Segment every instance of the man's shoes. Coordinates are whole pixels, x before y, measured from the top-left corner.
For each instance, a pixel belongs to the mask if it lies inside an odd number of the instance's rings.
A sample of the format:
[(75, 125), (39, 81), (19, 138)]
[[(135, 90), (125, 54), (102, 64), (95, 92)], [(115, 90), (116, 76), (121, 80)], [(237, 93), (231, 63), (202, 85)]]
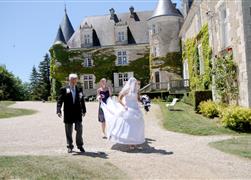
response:
[(79, 147), (81, 148), (77, 148), (81, 151), (80, 152), (84, 153), (85, 151), (83, 147)]
[(72, 148), (68, 148), (68, 153), (72, 153), (73, 151), (73, 149)]

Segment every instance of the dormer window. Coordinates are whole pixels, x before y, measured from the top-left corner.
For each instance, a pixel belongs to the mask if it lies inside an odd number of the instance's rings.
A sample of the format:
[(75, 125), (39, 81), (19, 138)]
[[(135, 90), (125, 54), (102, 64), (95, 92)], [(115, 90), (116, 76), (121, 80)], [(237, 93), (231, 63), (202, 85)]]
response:
[(115, 43), (118, 45), (128, 44), (128, 25), (126, 21), (119, 21), (119, 22), (115, 24)]
[(125, 51), (118, 51), (117, 54), (117, 65), (127, 65), (128, 63), (127, 52)]
[(88, 46), (89, 45), (91, 44), (91, 36), (89, 34), (85, 34), (87, 35), (84, 35), (84, 44)]
[(123, 32), (118, 32), (118, 41), (121, 42), (125, 41), (125, 33)]
[(93, 45), (93, 32), (94, 30), (91, 24), (90, 26), (86, 21), (85, 24), (80, 26), (81, 42), (81, 47), (85, 47), (83, 48), (87, 47), (86, 48), (94, 46)]

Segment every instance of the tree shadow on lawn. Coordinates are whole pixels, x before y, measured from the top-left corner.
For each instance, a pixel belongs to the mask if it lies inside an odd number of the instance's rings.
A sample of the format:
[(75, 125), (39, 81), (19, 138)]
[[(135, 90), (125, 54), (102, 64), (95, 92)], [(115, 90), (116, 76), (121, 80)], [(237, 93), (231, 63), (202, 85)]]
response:
[(113, 145), (111, 149), (120, 151), (130, 153), (142, 153), (149, 154), (154, 153), (164, 155), (172, 155), (173, 153), (172, 151), (168, 151), (161, 149), (156, 149), (153, 147), (148, 144), (150, 144), (154, 141), (157, 141), (152, 139), (146, 138), (144, 143), (141, 145), (139, 145), (139, 147), (135, 149), (131, 150), (128, 145), (121, 144), (117, 144)]
[(73, 156), (80, 156), (78, 155), (82, 156), (86, 156), (96, 158), (108, 159), (108, 154), (107, 154), (104, 152), (78, 152), (74, 151), (73, 154)]
[(171, 109), (168, 111), (185, 111), (182, 109)]

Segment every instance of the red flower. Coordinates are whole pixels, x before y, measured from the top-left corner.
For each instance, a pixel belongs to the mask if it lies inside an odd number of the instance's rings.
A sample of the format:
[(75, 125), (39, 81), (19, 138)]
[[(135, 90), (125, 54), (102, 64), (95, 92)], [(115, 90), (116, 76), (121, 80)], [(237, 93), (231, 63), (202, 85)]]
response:
[(232, 52), (232, 48), (230, 47), (228, 47), (227, 50), (228, 52)]

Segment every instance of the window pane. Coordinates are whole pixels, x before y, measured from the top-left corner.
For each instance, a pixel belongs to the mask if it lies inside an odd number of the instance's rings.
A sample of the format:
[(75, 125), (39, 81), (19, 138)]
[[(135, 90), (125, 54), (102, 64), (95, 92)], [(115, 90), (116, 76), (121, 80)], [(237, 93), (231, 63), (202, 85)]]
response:
[(119, 79), (119, 85), (120, 87), (123, 86), (123, 80), (121, 79)]
[(121, 40), (124, 41), (124, 32), (122, 32), (121, 35)]
[(88, 59), (88, 67), (91, 67), (92, 65), (92, 61), (89, 57)]
[(157, 48), (155, 46), (153, 49), (153, 54), (156, 58), (157, 54)]
[(89, 81), (89, 89), (93, 89), (93, 81)]
[(125, 57), (123, 57), (123, 64), (127, 64), (127, 58)]
[(122, 64), (122, 57), (118, 57), (118, 63), (119, 65)]
[(88, 81), (84, 81), (84, 89), (88, 89)]
[(226, 9), (223, 9), (222, 13), (222, 17), (224, 21), (225, 20), (227, 16), (227, 14)]

